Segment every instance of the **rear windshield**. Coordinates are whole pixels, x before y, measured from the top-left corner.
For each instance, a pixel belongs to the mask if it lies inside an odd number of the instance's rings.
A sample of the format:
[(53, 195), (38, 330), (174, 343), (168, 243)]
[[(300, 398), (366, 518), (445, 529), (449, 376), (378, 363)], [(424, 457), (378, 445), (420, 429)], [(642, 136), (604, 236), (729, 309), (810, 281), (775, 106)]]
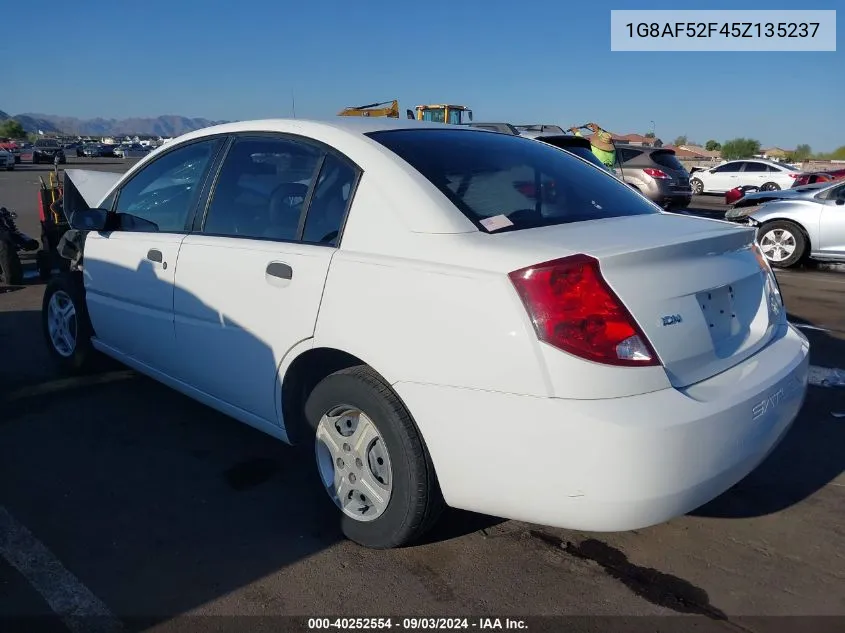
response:
[(668, 168), (676, 170), (683, 170), (684, 168), (682, 164), (673, 152), (665, 151), (656, 151), (651, 154), (651, 158), (655, 163)]
[(401, 157), (429, 180), (468, 218), (484, 232), (500, 232), (598, 219), (654, 213), (659, 211), (650, 202), (604, 170), (588, 165), (568, 153), (541, 142), (520, 137), (480, 131), (419, 129), (371, 132), (369, 136)]
[(596, 156), (589, 147), (585, 147), (582, 145), (571, 144), (561, 141), (556, 141), (554, 138), (550, 139), (540, 137), (537, 139), (562, 149), (578, 156), (594, 164), (603, 169), (605, 169), (604, 165)]

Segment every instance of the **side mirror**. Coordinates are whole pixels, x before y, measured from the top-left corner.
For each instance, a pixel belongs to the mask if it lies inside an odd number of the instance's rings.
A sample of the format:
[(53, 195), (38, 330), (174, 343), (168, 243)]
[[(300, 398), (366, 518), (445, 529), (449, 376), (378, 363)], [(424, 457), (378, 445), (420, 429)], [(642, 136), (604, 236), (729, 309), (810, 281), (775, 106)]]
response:
[(69, 220), (70, 226), (74, 229), (84, 231), (100, 231), (105, 230), (108, 222), (108, 211), (104, 209), (88, 209), (76, 211), (72, 214)]
[(413, 120), (415, 119), (414, 113), (411, 109), (407, 109), (406, 112), (407, 118)]

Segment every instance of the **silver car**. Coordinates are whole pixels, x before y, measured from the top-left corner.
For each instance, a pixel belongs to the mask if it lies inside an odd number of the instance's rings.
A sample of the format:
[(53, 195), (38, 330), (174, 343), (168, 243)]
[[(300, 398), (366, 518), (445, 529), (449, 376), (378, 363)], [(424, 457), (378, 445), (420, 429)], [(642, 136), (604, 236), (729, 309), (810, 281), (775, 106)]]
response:
[(764, 254), (772, 266), (783, 268), (794, 266), (808, 257), (819, 260), (838, 262), (845, 261), (845, 182), (839, 181), (818, 183), (781, 191), (763, 191), (747, 195), (736, 203), (726, 214), (725, 219), (758, 227), (758, 241)]

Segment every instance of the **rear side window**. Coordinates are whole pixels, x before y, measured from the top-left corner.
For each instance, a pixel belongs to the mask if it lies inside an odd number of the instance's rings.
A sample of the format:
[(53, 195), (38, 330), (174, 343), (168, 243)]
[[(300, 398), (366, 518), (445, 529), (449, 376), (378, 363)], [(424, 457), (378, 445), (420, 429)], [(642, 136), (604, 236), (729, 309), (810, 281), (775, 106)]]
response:
[(607, 172), (585, 164), (570, 154), (543, 143), (521, 137), (464, 130), (423, 130), (374, 131), (368, 135), (401, 157), (429, 180), (468, 218), (484, 232), (500, 232), (605, 218), (654, 213), (658, 212), (652, 204)]
[(769, 171), (769, 166), (763, 163), (747, 162), (744, 171), (747, 172), (756, 172), (760, 173)]
[(622, 163), (631, 161), (635, 159), (643, 154), (643, 150), (638, 150), (627, 148), (621, 148), (617, 150), (618, 154), (618, 161)]
[(665, 151), (657, 151), (652, 153), (651, 158), (655, 163), (673, 170), (683, 170), (684, 168), (682, 164), (673, 152)]

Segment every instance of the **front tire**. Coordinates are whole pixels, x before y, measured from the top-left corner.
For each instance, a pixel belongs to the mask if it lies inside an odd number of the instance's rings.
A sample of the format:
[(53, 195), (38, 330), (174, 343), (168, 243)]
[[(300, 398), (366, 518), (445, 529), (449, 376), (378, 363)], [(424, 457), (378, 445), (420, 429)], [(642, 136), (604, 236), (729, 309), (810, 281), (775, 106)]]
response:
[(694, 195), (700, 195), (703, 193), (704, 189), (703, 183), (700, 179), (696, 178), (692, 178), (690, 181), (690, 185)]
[(334, 372), (318, 383), (306, 400), (305, 409), (306, 417), (315, 439), (315, 454), (320, 478), (329, 495), (341, 511), (341, 528), (346, 537), (362, 546), (379, 549), (400, 547), (419, 539), (436, 521), (443, 509), (444, 505), (432, 462), (422, 438), (410, 414), (390, 387), (369, 367), (361, 365)]
[(758, 231), (758, 242), (765, 257), (773, 267), (788, 268), (797, 264), (804, 259), (807, 248), (807, 239), (799, 226), (789, 221), (775, 221), (763, 225)]
[(92, 330), (85, 301), (81, 272), (63, 273), (50, 280), (46, 286), (42, 303), (42, 328), (49, 351), (64, 373), (74, 374), (84, 373), (95, 366), (97, 354), (91, 343)]

